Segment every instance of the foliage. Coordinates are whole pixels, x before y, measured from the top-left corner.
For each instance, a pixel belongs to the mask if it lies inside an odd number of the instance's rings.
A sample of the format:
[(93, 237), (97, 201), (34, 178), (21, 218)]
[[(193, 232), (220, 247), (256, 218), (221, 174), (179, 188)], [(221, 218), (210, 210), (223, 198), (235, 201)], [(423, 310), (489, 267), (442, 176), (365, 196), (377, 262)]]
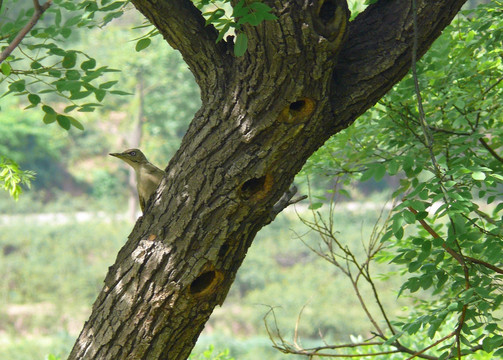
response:
[[(19, 0), (0, 2), (0, 24), (1, 30), (0, 45), (3, 51), (0, 55), (0, 84), (3, 88), (2, 98), (8, 95), (25, 97), (28, 104), (25, 109), (39, 108), (43, 114), (42, 119), (45, 124), (55, 123), (67, 131), (72, 127), (83, 130), (84, 126), (75, 118), (74, 111), (82, 113), (95, 111), (108, 93), (124, 94), (123, 91), (110, 89), (118, 82), (114, 80), (103, 82), (98, 81), (105, 73), (117, 71), (106, 66), (98, 66), (96, 60), (85, 53), (68, 47), (68, 41), (75, 37), (74, 32), (75, 28), (103, 26), (122, 14), (126, 1), (117, 1), (103, 0), (99, 2), (91, 1), (75, 2), (68, 0), (47, 1), (42, 4), (37, 0), (30, 6)], [(16, 199), (19, 195), (21, 189), (16, 184), (27, 178), (29, 173), (18, 170), (4, 186)], [(10, 169), (0, 163), (0, 170), (6, 174), (13, 173), (13, 166), (17, 166), (15, 161), (9, 158)], [(88, 100), (93, 95), (96, 101)], [(10, 180), (19, 178), (17, 183)]]
[[(96, 111), (91, 113), (77, 107), (67, 114), (64, 109), (71, 110), (78, 100), (65, 104), (61, 94), (51, 93), (36, 93), (42, 100), (33, 111), (21, 112), (22, 107), (33, 107), (28, 98), (28, 93), (11, 94), (2, 98), (2, 110), (6, 115), (0, 123), (0, 131), (6, 136), (0, 145), (0, 153), (24, 169), (34, 170), (37, 174), (34, 184), (35, 188), (63, 188), (61, 182), (80, 181), (74, 188), (78, 188), (78, 192), (90, 192), (100, 198), (102, 194), (113, 195), (105, 185), (111, 177), (98, 161), (90, 172), (89, 163), (102, 156), (112, 146), (122, 146), (136, 121), (130, 121), (131, 114), (139, 113), (139, 104), (143, 103), (143, 119), (148, 118), (143, 127), (143, 146), (145, 151), (153, 153), (152, 161), (159, 163), (163, 166), (170, 154), (174, 152), (191, 118), (199, 106), (199, 91), (190, 72), (178, 52), (163, 46), (142, 50), (142, 56), (132, 57), (126, 52), (116, 52), (112, 44), (129, 41), (131, 37), (130, 23), (138, 20), (129, 14), (121, 23), (108, 25), (107, 31), (103, 31), (94, 25), (101, 26), (124, 11), (123, 2), (107, 2), (99, 3), (89, 2), (83, 3), (57, 2), (52, 5), (35, 27), (39, 35), (46, 30), (57, 35), (53, 43), (63, 49), (83, 49), (88, 59), (97, 64), (105, 62), (111, 67), (120, 68), (123, 72), (119, 73), (103, 71), (100, 77), (92, 80), (97, 90), (119, 82), (123, 90), (106, 89), (106, 101), (96, 101)], [(86, 132), (68, 132), (68, 137), (64, 137), (51, 129), (44, 129), (37, 124), (41, 118), (55, 118), (42, 110), (52, 112), (45, 104), (60, 114), (67, 115), (78, 114), (77, 120), (86, 125)], [(30, 33), (13, 54), (20, 58), (12, 64), (19, 73), (16, 78), (35, 75), (29, 73), (31, 60), (21, 58), (30, 52), (26, 47), (30, 44), (46, 44), (47, 40), (34, 36)], [(61, 16), (61, 26), (70, 30), (71, 34), (66, 38), (56, 33), (54, 21)], [(130, 126), (119, 125), (113, 120), (104, 125), (102, 120), (116, 117), (120, 112)], [(61, 58), (54, 54), (41, 52), (37, 55), (48, 61), (61, 62)], [(41, 90), (40, 84), (26, 79), (25, 84), (30, 83), (32, 93)], [(87, 36), (79, 38), (78, 27), (89, 27)], [(7, 8), (3, 16), (15, 15), (17, 9)], [(24, 11), (17, 28), (22, 27), (28, 15)], [(75, 66), (81, 74), (81, 78), (75, 81), (80, 82), (85, 75), (78, 62)], [(9, 79), (3, 77), (3, 88), (7, 93)], [(138, 90), (138, 82), (143, 82), (144, 90), (141, 96)], [(120, 95), (137, 93), (134, 99)], [(155, 45), (163, 41), (160, 37), (152, 40)], [(83, 21), (74, 24), (79, 13)], [(61, 175), (48, 180), (48, 176), (56, 173)], [(60, 173), (68, 168), (71, 172)], [(94, 46), (99, 41), (103, 46)], [(76, 50), (79, 57), (84, 55)], [(160, 76), (164, 82), (159, 83)], [(69, 24), (66, 20), (73, 19)]]
[[(78, 3), (66, 0), (55, 0), (44, 13), (44, 21), (40, 21), (22, 40), (15, 50), (2, 63), (1, 68), (3, 75), (0, 79), (0, 83), (5, 82), (9, 85), (3, 96), (11, 94), (26, 97), (29, 103), (28, 108), (40, 107), (44, 114), (43, 120), (45, 124), (56, 123), (66, 130), (75, 127), (83, 131), (83, 126), (77, 119), (69, 115), (72, 111), (85, 112), (93, 111), (103, 100), (107, 93), (117, 93), (111, 89), (117, 81), (97, 83), (97, 79), (107, 72), (116, 71), (105, 66), (97, 67), (97, 61), (80, 50), (65, 49), (65, 44), (72, 35), (75, 27), (90, 27), (102, 26), (121, 14), (125, 1), (117, 1), (101, 0), (101, 7), (97, 2), (86, 1)], [(1, 44), (11, 43), (22, 30), (33, 18), (36, 9), (19, 6), (20, 0), (15, 0), (12, 4), (3, 6), (2, 21), (3, 19)], [(83, 102), (81, 101), (94, 95), (96, 102)], [(94, 20), (100, 12), (107, 13), (100, 20)], [(54, 105), (60, 98), (68, 106)], [(12, 6), (17, 3), (18, 7)]]
[(30, 171), (25, 171), (21, 170), (17, 164), (11, 160), (0, 156), (0, 185), (16, 200), (18, 199), (20, 194), (22, 191), (20, 184), (24, 184), (29, 187), (34, 176), (34, 172)]
[(218, 353), (219, 354), (214, 354), (215, 349), (213, 345), (210, 345), (209, 348), (202, 353), (198, 355), (196, 355), (192, 354), (189, 358), (191, 360), (235, 360), (233, 357), (229, 356), (229, 350), (227, 349)]
[[(59, 186), (63, 177), (58, 166), (62, 158), (61, 153), (64, 145), (63, 141), (64, 135), (56, 128), (48, 129), (41, 126), (40, 121), (35, 112), (26, 112), (19, 108), (14, 100), (16, 98), (10, 98), (5, 100), (2, 112), (2, 120), (0, 123), (0, 132), (2, 135), (2, 141), (0, 144), (0, 154), (10, 160), (4, 160), (17, 167), (23, 173), (31, 173), (20, 169), (24, 168), (29, 169), (37, 174), (36, 178), (33, 182), (34, 188), (55, 186)], [(18, 186), (17, 195), (22, 189)], [(0, 165), (0, 169), (5, 168), (4, 166)], [(56, 174), (61, 176), (54, 178)]]
[(206, 19), (206, 25), (213, 24), (219, 32), (216, 42), (221, 41), (224, 37), (232, 29), (236, 36), (234, 47), (234, 54), (241, 57), (246, 52), (248, 41), (246, 33), (242, 31), (244, 27), (248, 25), (253, 26), (258, 26), (264, 21), (277, 19), (268, 5), (259, 1), (247, 3), (243, 0), (241, 0), (232, 7), (232, 12), (229, 6), (230, 0), (223, 1), (215, 0), (196, 0), (195, 3), (197, 7), (203, 11), (203, 15)]
[[(242, 31), (246, 25), (257, 26), (266, 20), (272, 20), (277, 19), (268, 5), (260, 1), (256, 1), (246, 4), (245, 0), (241, 0), (232, 7), (230, 0), (193, 0), (194, 3), (202, 13), (206, 20), (206, 26), (211, 25), (215, 26), (219, 33), (216, 42), (221, 41), (228, 33), (236, 36), (234, 47), (234, 54), (237, 56), (243, 56), (247, 49), (248, 39), (246, 33)], [(147, 23), (137, 28), (147, 27), (149, 31), (138, 39), (135, 47), (136, 51), (141, 51), (151, 45), (152, 38), (160, 33), (148, 23)]]
[[(379, 252), (380, 260), (398, 264), (408, 276), (400, 289), (400, 293), (418, 294), (418, 305), (408, 318), (388, 324), (390, 335), (380, 336), (386, 345), (393, 345), (398, 351), (410, 336), (427, 336), (438, 349), (428, 351), (440, 359), (458, 357), (481, 349), (489, 353), (495, 351), (494, 356), (503, 355), (503, 332), (498, 314), (503, 297), (501, 289), (503, 249), (503, 234), (502, 203), (497, 200), (502, 198), (503, 160), (499, 153), (503, 147), (503, 107), (500, 100), (503, 94), (503, 77), (502, 50), (503, 28), (501, 4), (497, 2), (472, 12), (467, 12), (440, 37), (418, 65), (421, 100), (415, 99), (415, 78), (408, 76), (352, 127), (337, 135), (322, 149), (311, 158), (304, 172), (334, 176), (347, 185), (354, 181), (381, 180), (386, 176), (399, 176), (399, 186), (392, 196), (400, 203), (394, 208), (387, 228), (379, 241), (392, 249)], [(431, 294), (433, 300), (421, 301), (419, 291)]]

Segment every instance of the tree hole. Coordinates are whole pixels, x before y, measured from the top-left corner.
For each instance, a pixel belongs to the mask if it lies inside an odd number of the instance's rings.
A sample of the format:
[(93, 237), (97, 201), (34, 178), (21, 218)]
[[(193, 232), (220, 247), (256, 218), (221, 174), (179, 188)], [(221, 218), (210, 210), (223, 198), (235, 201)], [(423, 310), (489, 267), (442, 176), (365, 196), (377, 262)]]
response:
[(284, 108), (280, 114), (278, 119), (280, 122), (291, 123), (298, 123), (304, 121), (311, 115), (314, 110), (315, 106), (314, 100), (305, 97), (297, 100), (293, 102), (288, 106)]
[(306, 104), (305, 100), (299, 100), (290, 104), (290, 110), (296, 112), (300, 111), (305, 105)]
[(319, 10), (319, 17), (321, 21), (325, 24), (328, 24), (333, 21), (337, 7), (335, 0), (328, 0), (323, 2)]
[(248, 199), (254, 195), (255, 194), (263, 190), (265, 184), (266, 176), (263, 176), (259, 178), (253, 178), (245, 182), (241, 187), (241, 196), (246, 199)]
[(190, 292), (192, 295), (196, 295), (202, 293), (212, 285), (216, 277), (216, 275), (215, 271), (208, 271), (203, 273), (199, 276), (191, 283), (190, 288)]

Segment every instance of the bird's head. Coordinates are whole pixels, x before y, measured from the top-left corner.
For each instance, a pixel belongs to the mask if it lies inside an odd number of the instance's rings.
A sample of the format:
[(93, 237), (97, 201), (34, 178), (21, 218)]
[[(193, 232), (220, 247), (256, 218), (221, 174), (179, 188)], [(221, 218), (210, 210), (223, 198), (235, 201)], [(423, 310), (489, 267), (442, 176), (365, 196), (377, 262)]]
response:
[(148, 163), (148, 161), (143, 153), (138, 149), (128, 149), (121, 153), (110, 153), (109, 155), (116, 157), (124, 161), (130, 165), (134, 168), (143, 163)]

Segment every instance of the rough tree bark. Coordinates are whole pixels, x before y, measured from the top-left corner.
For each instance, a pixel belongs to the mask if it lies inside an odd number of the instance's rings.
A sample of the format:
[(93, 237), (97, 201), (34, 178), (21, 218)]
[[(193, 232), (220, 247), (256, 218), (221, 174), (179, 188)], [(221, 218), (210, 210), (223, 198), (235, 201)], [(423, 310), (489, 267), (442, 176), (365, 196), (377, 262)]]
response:
[[(211, 26), (205, 27), (201, 14), (189, 0), (132, 0), (133, 4), (156, 26), (170, 45), (180, 51), (201, 88), (202, 106), (193, 120), (179, 150), (167, 165), (165, 178), (106, 275), (105, 284), (75, 345), (69, 359), (186, 359), (215, 306), (223, 302), (248, 249), (259, 229), (274, 219), (291, 197), (288, 188), (308, 157), (332, 135), (348, 126), (404, 76), (410, 67), (413, 32), (411, 2), (402, 0), (379, 0), (349, 24), (346, 0), (266, 0), (279, 20), (265, 22), (256, 27), (244, 26), (249, 41), (247, 54), (239, 58), (233, 57), (232, 38), (215, 44), (217, 33)], [(459, 10), (465, 0), (418, 1), (419, 47), (418, 54), (422, 55)]]

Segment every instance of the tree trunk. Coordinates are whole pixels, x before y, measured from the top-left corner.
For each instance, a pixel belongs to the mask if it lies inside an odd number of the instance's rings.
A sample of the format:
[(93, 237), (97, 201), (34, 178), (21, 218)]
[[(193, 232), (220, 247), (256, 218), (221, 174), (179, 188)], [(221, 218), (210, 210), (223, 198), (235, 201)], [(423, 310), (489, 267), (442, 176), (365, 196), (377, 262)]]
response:
[[(181, 52), (201, 88), (202, 107), (195, 116), (179, 149), (166, 167), (166, 176), (107, 274), (104, 287), (94, 304), (92, 313), (73, 349), (69, 359), (186, 359), (215, 306), (222, 303), (257, 232), (284, 208), (293, 194), (287, 192), (295, 176), (310, 155), (332, 135), (348, 126), (404, 76), (410, 67), (413, 32), (411, 2), (402, 0), (379, 0), (349, 24), (345, 0), (295, 1), (286, 2), (268, 1), (278, 19), (243, 29), (249, 39), (247, 52), (241, 58), (233, 57), (232, 39), (215, 43), (217, 32), (210, 26), (205, 28), (202, 16), (189, 0), (152, 1), (132, 0), (133, 4), (158, 28), (170, 45)], [(426, 1), (418, 1), (418, 53), (422, 55), (459, 10), (465, 0)]]

